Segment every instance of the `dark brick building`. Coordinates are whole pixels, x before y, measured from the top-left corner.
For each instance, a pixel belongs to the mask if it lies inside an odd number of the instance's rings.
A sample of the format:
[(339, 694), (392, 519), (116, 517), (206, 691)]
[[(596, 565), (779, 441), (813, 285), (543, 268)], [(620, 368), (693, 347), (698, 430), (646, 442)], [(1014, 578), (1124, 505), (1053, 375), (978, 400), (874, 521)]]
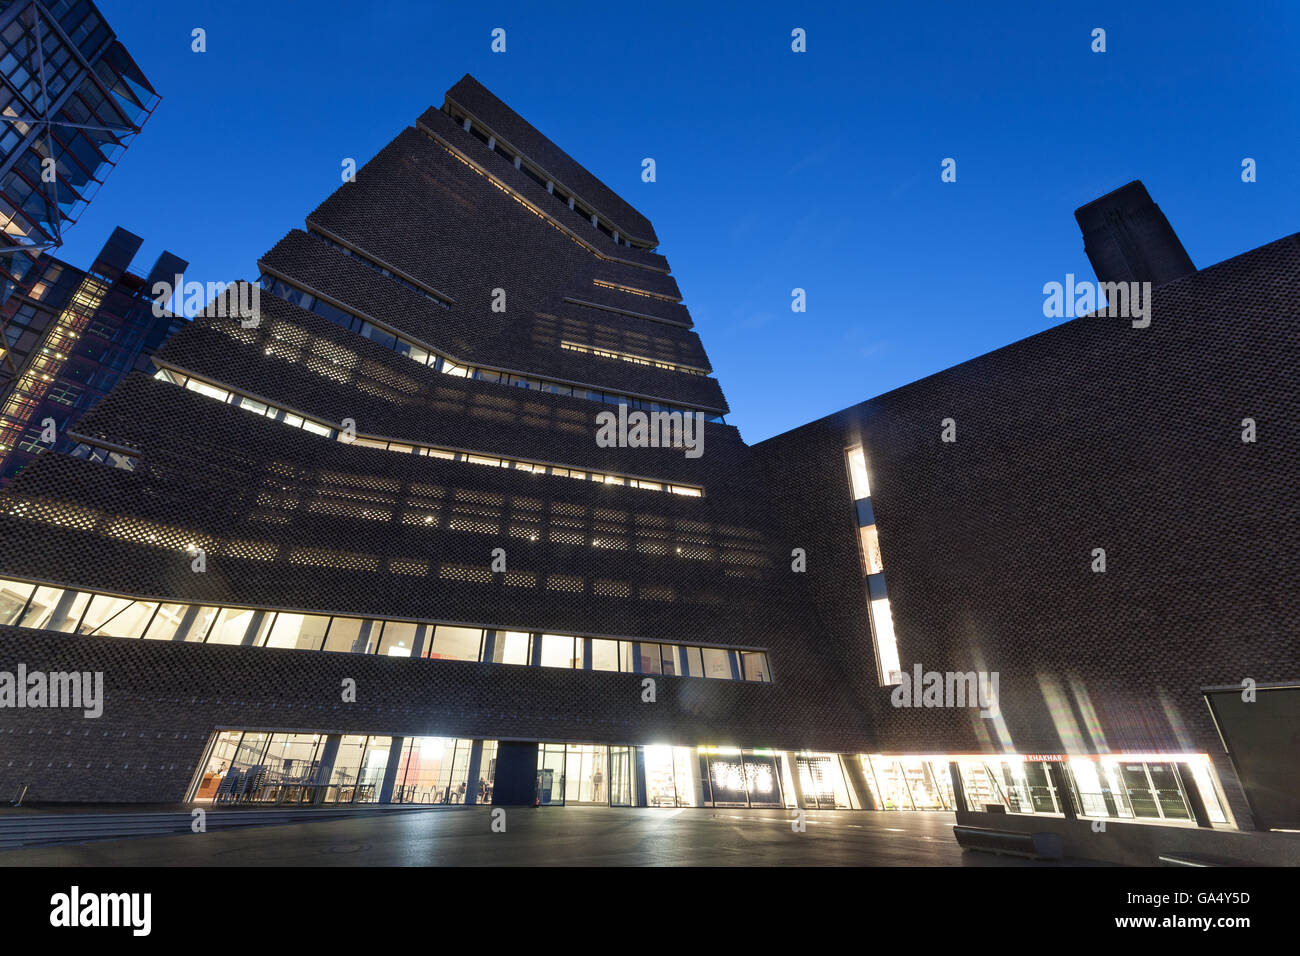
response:
[[(1294, 394), (1281, 386), (1293, 372), (1297, 243), (1292, 238), (1160, 287), (1148, 329), (1087, 317), (751, 448), (723, 418), (729, 408), (648, 220), (468, 76), (262, 257), (260, 287), (239, 286), (156, 354), (156, 375), (133, 374), (78, 425), (83, 440), (124, 455), (132, 470), (46, 452), (0, 497), (0, 670), (103, 672), (103, 716), (47, 707), (0, 712), (0, 790), (29, 785), (28, 800), (579, 803), (914, 808), (997, 801), (1014, 813), (1063, 813), (1224, 825), (1249, 821), (1232, 769), (1219, 759), (1197, 695), (1201, 683), (1233, 683), (1222, 654), (1263, 681), (1295, 677), (1294, 605), (1283, 580), (1296, 559), (1276, 526), (1294, 505)], [(917, 662), (941, 671), (1000, 670), (1002, 713), (892, 708), (883, 681)], [(637, 414), (677, 429), (677, 447), (639, 447)], [(1087, 708), (1087, 738), (1065, 733), (1061, 704)], [(607, 416), (628, 422), (626, 442), (597, 440)], [(1247, 521), (1221, 506), (1250, 485)], [(883, 598), (882, 560), (891, 602), (870, 624), (868, 596)], [(1263, 437), (1245, 446), (1236, 433), (1252, 414)], [(939, 441), (943, 418), (955, 419), (958, 442)], [(1104, 575), (1088, 571), (1096, 547), (1110, 559)], [(898, 660), (879, 656), (895, 627)]]
[[(755, 446), (788, 542), (809, 549), (809, 580), (827, 640), (844, 656), (844, 681), (867, 711), (874, 748), (897, 753), (1207, 754), (1240, 825), (1252, 819), (1203, 695), (1204, 689), (1253, 682), (1294, 686), (1300, 670), (1300, 592), (1295, 588), (1300, 407), (1294, 382), (1300, 351), (1300, 236), (1291, 236), (1156, 288), (1148, 328), (1123, 317), (1084, 316)], [(871, 503), (902, 669), (999, 671), (1001, 722), (982, 719), (970, 708), (895, 708), (875, 666), (850, 481), (841, 459), (855, 445), (866, 451)], [(1294, 784), (1295, 750), (1274, 754)], [(1095, 571), (1094, 548), (1105, 550), (1105, 572)]]

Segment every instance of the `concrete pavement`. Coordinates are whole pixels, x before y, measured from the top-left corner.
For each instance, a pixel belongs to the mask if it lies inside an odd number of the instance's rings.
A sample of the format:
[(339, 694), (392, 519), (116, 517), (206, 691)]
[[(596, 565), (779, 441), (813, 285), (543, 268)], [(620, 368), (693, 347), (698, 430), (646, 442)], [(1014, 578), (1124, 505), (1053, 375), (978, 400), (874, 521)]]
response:
[(396, 866), (486, 865), (541, 866), (908, 866), (1039, 867), (1053, 864), (961, 851), (952, 836), (953, 814), (937, 812), (806, 811), (807, 832), (793, 832), (790, 812), (771, 810), (607, 808), (603, 807), (505, 808), (505, 833), (492, 833), (492, 806), (414, 811), (384, 816), (101, 842), (0, 853), (0, 866)]

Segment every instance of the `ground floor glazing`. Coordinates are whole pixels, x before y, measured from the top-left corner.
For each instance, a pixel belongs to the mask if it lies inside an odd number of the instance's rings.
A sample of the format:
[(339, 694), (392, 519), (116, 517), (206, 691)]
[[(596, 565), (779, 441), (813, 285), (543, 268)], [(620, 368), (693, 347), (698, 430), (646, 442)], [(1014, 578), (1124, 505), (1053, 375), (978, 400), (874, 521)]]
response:
[[(536, 761), (524, 768), (536, 805), (846, 809), (909, 811), (970, 809), (1004, 813), (1192, 825), (1233, 826), (1214, 767), (1204, 754), (1008, 755), (912, 755), (844, 754), (705, 746), (619, 745), (543, 741), (535, 743)], [(447, 805), (493, 803), (499, 741), (427, 736), (362, 735), (226, 730), (213, 735), (188, 797), (217, 805), (352, 805), (375, 804)]]

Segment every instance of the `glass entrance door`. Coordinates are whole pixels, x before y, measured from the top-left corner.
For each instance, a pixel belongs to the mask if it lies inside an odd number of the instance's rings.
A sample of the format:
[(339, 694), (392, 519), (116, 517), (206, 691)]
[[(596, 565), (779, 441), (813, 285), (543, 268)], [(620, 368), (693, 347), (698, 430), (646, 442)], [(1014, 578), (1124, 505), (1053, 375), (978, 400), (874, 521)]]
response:
[(631, 806), (633, 790), (632, 773), (632, 747), (610, 747), (609, 775), (610, 779), (610, 797), (609, 801), (611, 806)]
[(562, 744), (538, 744), (537, 803), (541, 806), (562, 806), (565, 802), (565, 785), (566, 747)]
[(569, 804), (583, 804), (610, 805), (609, 771), (609, 749), (602, 745), (586, 745), (568, 744), (566, 754), (564, 803)]
[[(538, 745), (537, 799), (540, 806), (557, 806), (571, 804), (604, 805), (631, 805), (631, 760), (629, 748), (615, 748), (619, 753), (616, 770), (611, 765), (610, 748), (604, 745), (582, 744), (543, 743)], [(619, 775), (616, 781), (610, 779), (615, 772)]]
[(697, 804), (701, 781), (699, 756), (693, 748), (661, 745), (643, 747), (647, 804), (652, 807), (692, 807)]

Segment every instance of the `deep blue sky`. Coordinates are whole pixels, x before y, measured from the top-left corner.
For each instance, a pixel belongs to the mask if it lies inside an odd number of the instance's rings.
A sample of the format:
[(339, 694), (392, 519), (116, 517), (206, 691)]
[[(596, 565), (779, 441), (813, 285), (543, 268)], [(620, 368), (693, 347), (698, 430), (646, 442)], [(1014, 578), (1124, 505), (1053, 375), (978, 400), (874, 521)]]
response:
[[(163, 96), (162, 104), (68, 238), (61, 257), (86, 266), (115, 224), (146, 238), (136, 265), (146, 269), (164, 246), (192, 262), (189, 279), (254, 278), (256, 260), (338, 186), (342, 158), (367, 160), (468, 71), (652, 219), (745, 439), (757, 441), (1042, 330), (1042, 284), (1070, 273), (1093, 278), (1072, 213), (1075, 207), (1135, 178), (1142, 179), (1202, 268), (1300, 229), (1300, 3), (1186, 3), (862, 4), (736, 3), (705, 12), (692, 3), (492, 3), (99, 0), (100, 8)], [(1239, 165), (1246, 155), (1258, 160), (1259, 182), (1242, 184)], [(957, 158), (958, 182), (940, 183), (940, 161)], [(791, 313), (790, 291), (808, 289), (808, 313)], [(507, 29), (507, 53), (489, 52), (490, 30)], [(790, 52), (790, 30), (807, 29), (808, 53)], [(656, 158), (658, 182), (640, 182), (640, 160)], [(192, 28), (207, 29), (208, 52), (190, 52)], [(1090, 31), (1106, 28), (1108, 52), (1090, 52)]]

